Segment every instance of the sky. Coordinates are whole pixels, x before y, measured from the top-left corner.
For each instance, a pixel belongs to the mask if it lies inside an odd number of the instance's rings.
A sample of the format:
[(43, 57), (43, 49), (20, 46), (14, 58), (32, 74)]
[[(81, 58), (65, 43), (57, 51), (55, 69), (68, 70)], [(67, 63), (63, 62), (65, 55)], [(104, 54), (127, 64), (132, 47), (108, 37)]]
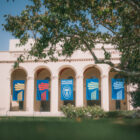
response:
[(24, 8), (25, 10), (25, 7), (28, 3), (29, 5), (29, 0), (14, 0), (14, 3), (13, 0), (9, 0), (9, 2), (6, 1), (8, 0), (0, 0), (0, 46), (0, 51), (8, 51), (9, 49), (9, 40), (14, 38), (11, 33), (4, 31), (2, 26), (1, 24), (4, 24), (5, 22), (5, 20), (3, 16), (6, 14), (16, 15), (20, 13)]

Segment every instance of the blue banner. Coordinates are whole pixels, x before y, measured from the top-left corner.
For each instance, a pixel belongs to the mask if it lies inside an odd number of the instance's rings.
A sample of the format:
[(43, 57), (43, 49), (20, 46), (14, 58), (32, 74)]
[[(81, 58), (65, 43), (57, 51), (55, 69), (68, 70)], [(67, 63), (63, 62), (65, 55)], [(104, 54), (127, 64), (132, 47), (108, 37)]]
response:
[(99, 100), (99, 80), (97, 79), (86, 79), (86, 99), (89, 100)]
[(36, 100), (39, 101), (45, 101), (49, 99), (49, 80), (37, 80), (37, 93)]
[(112, 79), (112, 100), (124, 100), (124, 79)]
[(61, 100), (73, 100), (73, 79), (64, 79), (62, 80), (61, 81)]
[(25, 80), (13, 80), (13, 101), (24, 101), (24, 96), (25, 84)]

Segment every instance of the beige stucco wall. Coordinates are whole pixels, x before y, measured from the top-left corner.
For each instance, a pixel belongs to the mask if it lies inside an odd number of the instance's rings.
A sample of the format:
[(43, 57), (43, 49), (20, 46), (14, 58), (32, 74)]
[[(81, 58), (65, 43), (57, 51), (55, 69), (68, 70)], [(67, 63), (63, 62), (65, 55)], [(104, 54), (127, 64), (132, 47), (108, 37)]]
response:
[[(44, 63), (44, 60), (42, 60), (35, 62), (31, 59), (27, 60), (23, 63), (20, 64), (20, 68), (21, 68), (25, 71), (27, 76), (26, 79), (26, 89), (24, 105), (24, 111), (15, 111), (17, 112), (10, 111), (10, 95), (12, 95), (11, 86), (11, 80), (11, 75), (14, 70), (13, 68), (13, 64), (16, 60), (19, 55), (25, 53), (23, 49), (20, 48), (18, 51), (15, 47), (15, 39), (10, 44), (10, 51), (4, 52), (0, 52), (0, 115), (12, 115), (21, 116), (19, 115), (31, 116), (35, 115), (36, 116), (62, 116), (63, 114), (58, 109), (63, 102), (64, 101), (60, 101), (60, 79), (64, 79), (70, 77), (70, 76), (74, 77), (74, 90), (75, 96), (74, 105), (78, 107), (79, 106), (86, 106), (87, 104), (85, 97), (85, 79), (95, 75), (99, 79), (100, 101), (101, 107), (106, 111), (110, 110), (114, 110), (114, 103), (110, 99), (111, 95), (110, 90), (110, 85), (109, 87), (110, 82), (109, 73), (111, 68), (105, 64), (95, 64), (93, 59), (89, 52), (82, 52), (79, 50), (74, 53), (71, 57), (66, 60), (65, 61), (65, 57), (59, 57), (58, 62), (50, 62)], [(45, 79), (46, 77), (50, 77), (50, 100), (48, 103), (50, 106), (50, 111), (40, 112), (40, 102), (35, 100), (36, 98), (36, 79)], [(111, 52), (112, 58), (112, 63), (119, 64), (119, 54), (111, 45), (106, 46), (107, 51)], [(103, 52), (101, 49), (102, 44), (98, 44), (95, 50), (94, 50), (97, 57), (102, 58), (104, 57)], [(127, 109), (125, 108), (129, 103), (129, 99), (128, 101), (126, 97), (125, 102), (122, 101), (122, 109)], [(124, 102), (127, 103), (124, 107)], [(37, 72), (43, 69), (41, 72)], [(17, 78), (16, 74), (14, 77)], [(129, 109), (132, 107), (128, 107), (130, 108), (126, 108)], [(28, 49), (28, 44), (27, 47)], [(84, 89), (83, 87), (84, 84)]]
[(0, 111), (3, 116), (3, 114), (5, 115), (9, 109), (10, 107), (10, 91), (11, 93), (10, 88), (10, 72), (9, 72), (11, 68), (12, 65), (11, 64), (3, 63), (5, 64), (1, 63), (0, 64)]

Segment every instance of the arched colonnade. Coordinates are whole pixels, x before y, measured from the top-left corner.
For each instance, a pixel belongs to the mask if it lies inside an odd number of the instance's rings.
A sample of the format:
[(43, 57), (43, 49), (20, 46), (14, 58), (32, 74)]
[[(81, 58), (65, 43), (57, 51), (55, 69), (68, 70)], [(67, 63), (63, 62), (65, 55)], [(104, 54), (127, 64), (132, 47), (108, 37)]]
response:
[[(62, 105), (67, 105), (68, 103), (72, 104), (77, 107), (82, 106), (87, 106), (98, 105), (102, 107), (105, 111), (112, 111), (117, 109), (122, 110), (126, 110), (128, 109), (127, 98), (127, 89), (125, 86), (125, 99), (120, 101), (118, 101), (112, 100), (111, 95), (111, 79), (115, 77), (116, 73), (115, 72), (111, 72), (111, 68), (107, 65), (103, 64), (99, 65), (90, 65), (92, 64), (84, 66), (80, 70), (80, 67), (75, 67), (71, 65), (63, 65), (59, 67), (56, 69), (50, 67), (44, 66), (38, 66), (31, 71), (31, 69), (29, 73), (27, 69), (23, 67), (19, 67), (19, 68), (11, 71), (11, 81), (10, 79), (11, 86), (10, 107), (10, 111), (18, 111), (39, 112), (59, 112)], [(99, 80), (99, 100), (86, 100), (86, 79), (93, 79), (96, 78)], [(62, 101), (60, 97), (61, 95), (61, 79), (73, 79), (73, 100), (71, 101)], [(37, 84), (37, 80), (47, 80), (49, 81), (49, 85), (48, 94), (49, 96), (47, 101), (38, 101), (36, 100), (37, 92), (37, 87), (36, 89)], [(13, 96), (13, 81), (16, 80), (25, 80), (24, 101), (14, 101), (12, 100)]]

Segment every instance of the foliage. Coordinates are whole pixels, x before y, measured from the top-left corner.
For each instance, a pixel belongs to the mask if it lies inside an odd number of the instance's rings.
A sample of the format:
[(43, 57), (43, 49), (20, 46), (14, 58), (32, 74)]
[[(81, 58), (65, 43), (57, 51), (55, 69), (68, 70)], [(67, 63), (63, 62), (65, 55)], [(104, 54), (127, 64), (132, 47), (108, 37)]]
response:
[(101, 110), (101, 107), (96, 105), (92, 107), (90, 106), (87, 107), (87, 112), (92, 115), (90, 116), (93, 118), (101, 118), (106, 116), (105, 112), (104, 112), (102, 108)]
[(109, 118), (133, 118), (133, 113), (134, 115), (135, 111), (108, 111), (110, 112), (106, 112), (106, 117)]
[(140, 85), (139, 85), (137, 90), (132, 92), (131, 93), (131, 99), (132, 97), (131, 102), (134, 107), (140, 107)]
[(67, 118), (76, 118), (81, 117), (81, 118), (85, 117), (86, 113), (85, 109), (83, 107), (77, 108), (73, 106), (75, 105), (68, 104), (67, 106), (65, 105), (61, 107), (62, 112), (64, 113)]
[(61, 108), (62, 111), (67, 118), (75, 119), (79, 118), (84, 119), (89, 119), (104, 118), (131, 118), (129, 119), (136, 118), (140, 118), (140, 110), (126, 111), (128, 110), (124, 111), (125, 110), (121, 111), (122, 110), (118, 111), (114, 111), (104, 112), (102, 108), (101, 110), (101, 107), (96, 105), (94, 106), (80, 107), (76, 107), (73, 105), (69, 104), (67, 105), (63, 105)]
[[(36, 41), (32, 44), (32, 48), (29, 52), (29, 55), (33, 55), (36, 59), (43, 59), (50, 58), (53, 62), (57, 60), (58, 56), (65, 55), (63, 56), (70, 57), (73, 53), (73, 52), (79, 49), (83, 51), (89, 51), (94, 59), (95, 63), (103, 63), (108, 64), (115, 69), (113, 70), (119, 71), (119, 75), (125, 78), (127, 83), (131, 83), (140, 87), (140, 26), (140, 1), (138, 0), (97, 0), (36, 0), (30, 0), (32, 3), (32, 5), (27, 5), (25, 10), (22, 11), (20, 15), (17, 16), (5, 15), (6, 23), (4, 26), (3, 24), (5, 30), (11, 32), (15, 37), (20, 39), (20, 43), (19, 46), (27, 44), (29, 38), (32, 38)], [(110, 43), (119, 51), (121, 56), (119, 65), (114, 65), (110, 59), (111, 56), (110, 53), (105, 50), (104, 45)], [(104, 59), (97, 58), (94, 52), (94, 49), (97, 43), (101, 43), (103, 44), (102, 48), (104, 52)], [(57, 44), (60, 43), (61, 50), (57, 51)], [(135, 93), (140, 93), (139, 87)], [(18, 59), (18, 63), (24, 60)], [(15, 66), (19, 66), (17, 62)], [(134, 101), (138, 101), (137, 97)]]
[(105, 117), (105, 113), (101, 108), (100, 106), (96, 106), (80, 107), (74, 107), (74, 106), (70, 104), (66, 106), (65, 105), (61, 107), (62, 112), (67, 116), (65, 117), (72, 118), (100, 118)]
[(140, 109), (137, 110), (133, 113), (132, 118), (139, 118), (140, 120)]

